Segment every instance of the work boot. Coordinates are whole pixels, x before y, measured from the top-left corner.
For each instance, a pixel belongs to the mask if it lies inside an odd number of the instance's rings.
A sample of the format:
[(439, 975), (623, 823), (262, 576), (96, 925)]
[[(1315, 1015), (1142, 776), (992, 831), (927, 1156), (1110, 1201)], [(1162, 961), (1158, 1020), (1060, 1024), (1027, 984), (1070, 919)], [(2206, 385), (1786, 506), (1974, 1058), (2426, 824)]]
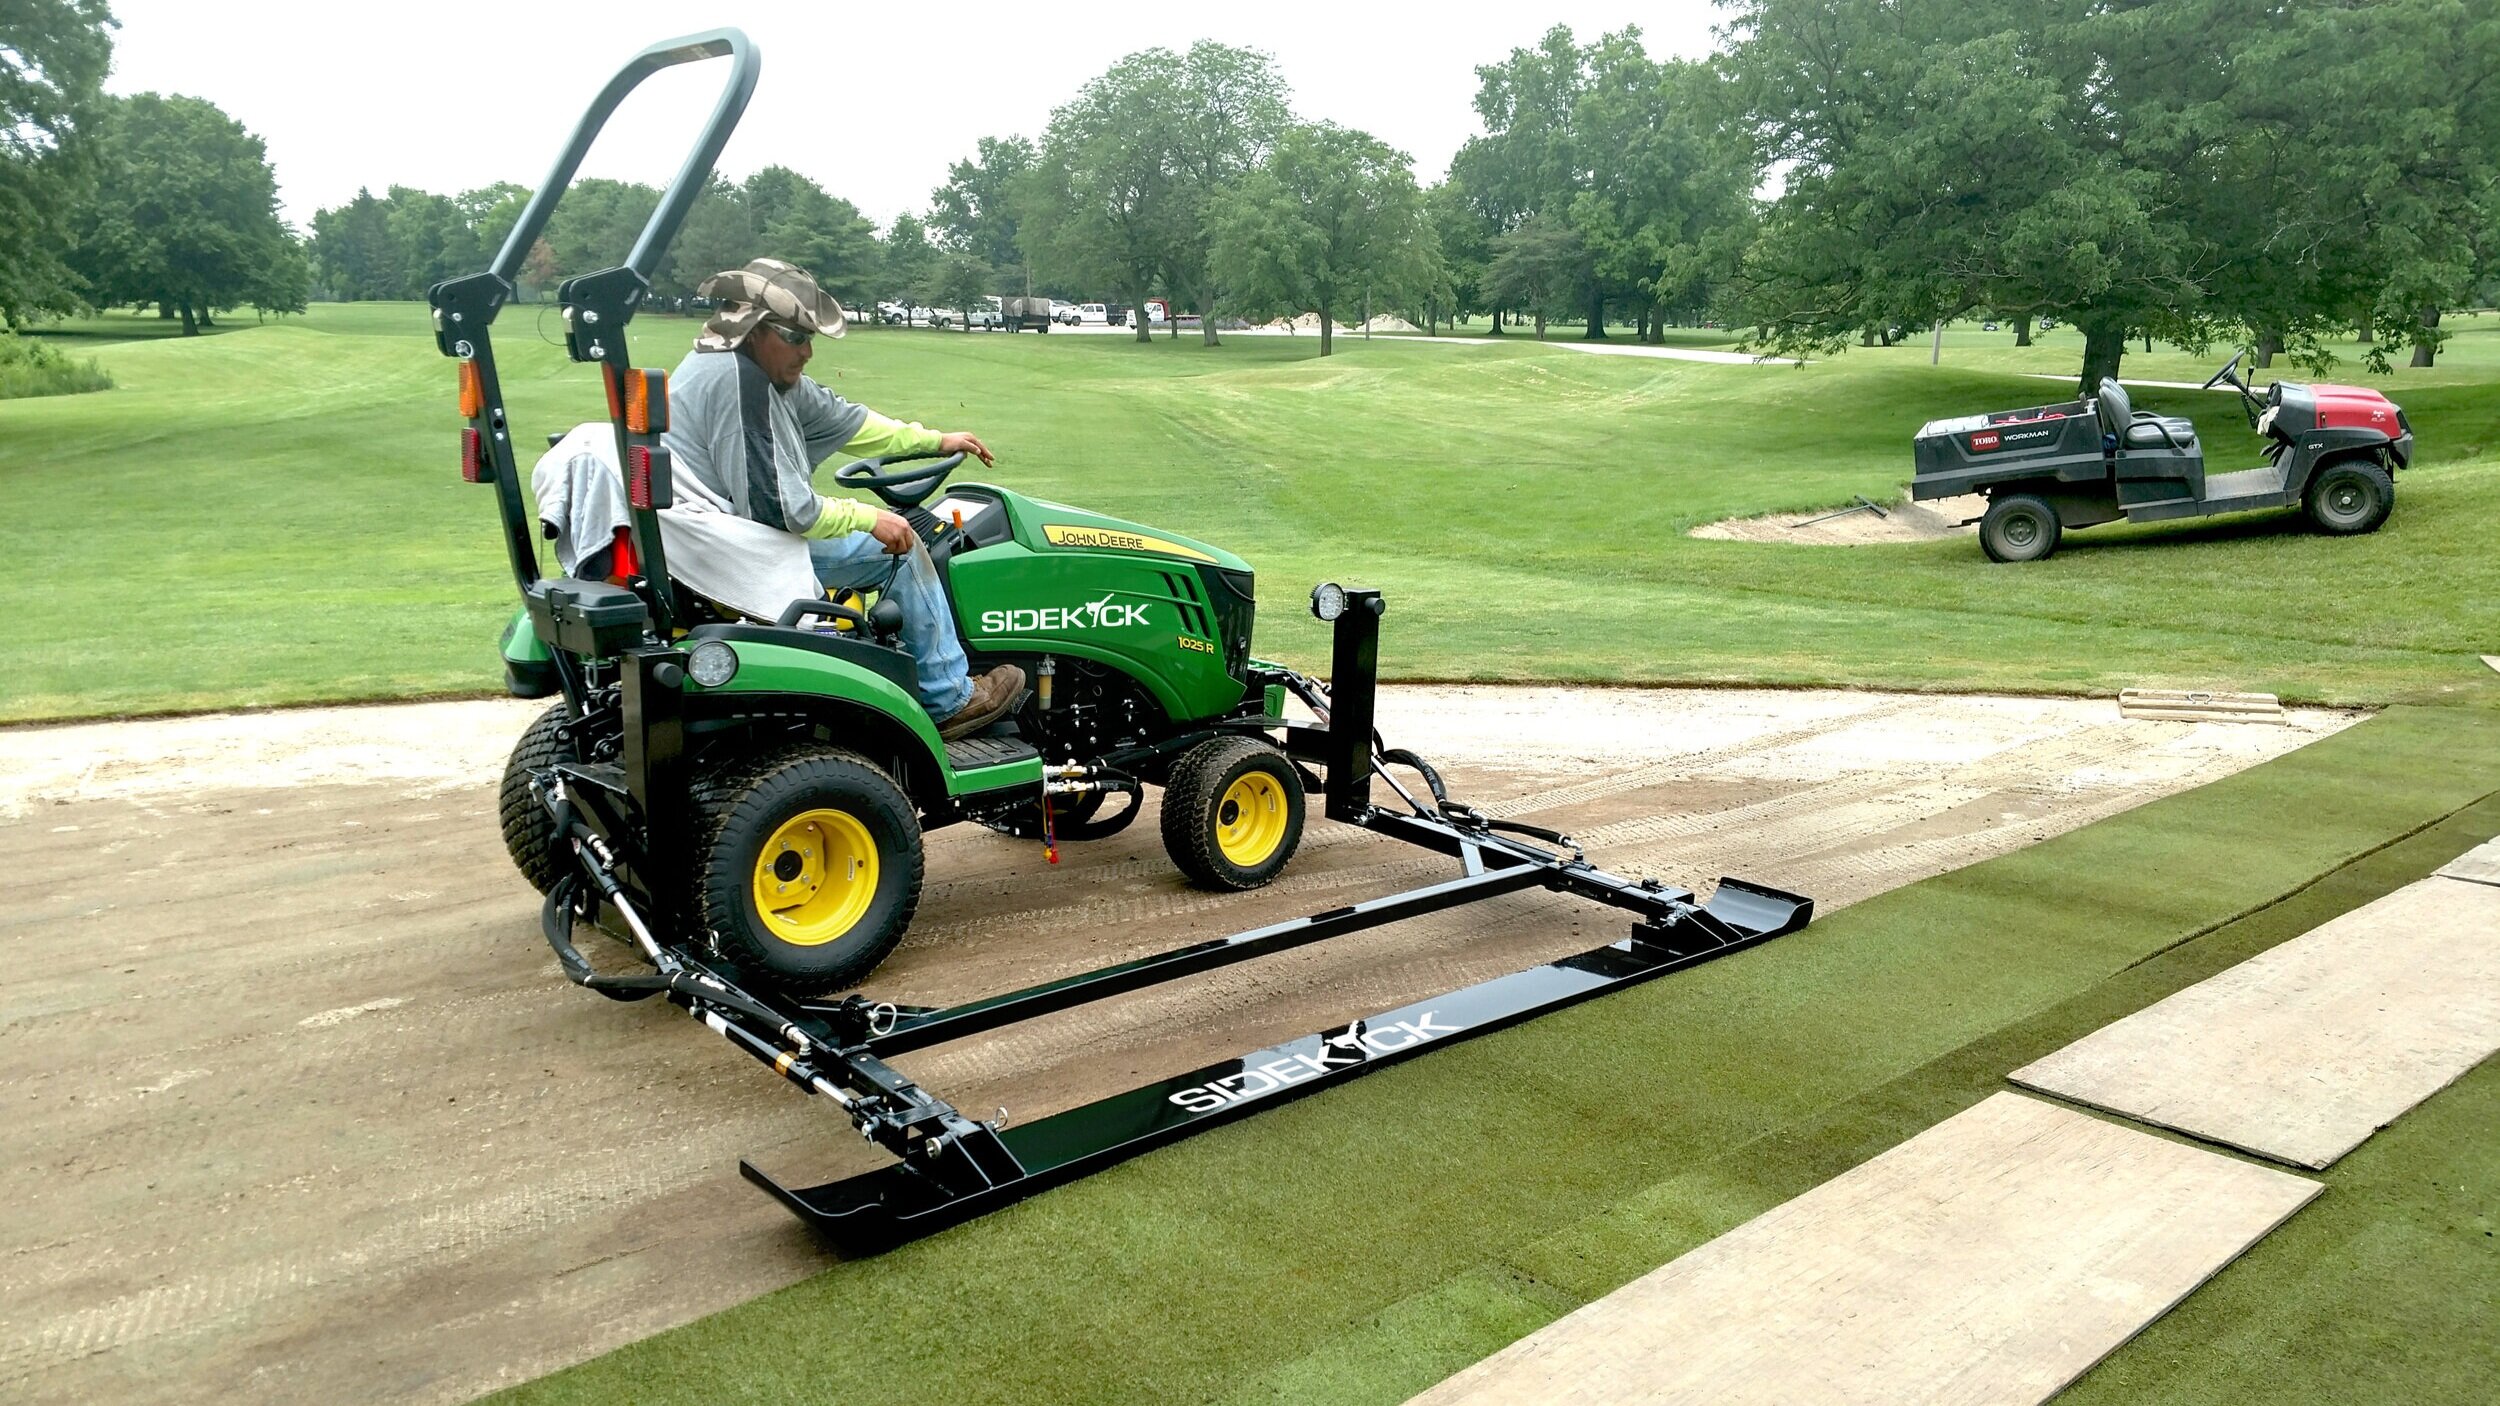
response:
[(971, 697), (954, 714), (939, 723), (941, 740), (953, 741), (970, 735), (996, 722), (1009, 711), (1023, 691), (1026, 678), (1023, 669), (1012, 665), (1001, 665), (972, 680), (974, 687)]

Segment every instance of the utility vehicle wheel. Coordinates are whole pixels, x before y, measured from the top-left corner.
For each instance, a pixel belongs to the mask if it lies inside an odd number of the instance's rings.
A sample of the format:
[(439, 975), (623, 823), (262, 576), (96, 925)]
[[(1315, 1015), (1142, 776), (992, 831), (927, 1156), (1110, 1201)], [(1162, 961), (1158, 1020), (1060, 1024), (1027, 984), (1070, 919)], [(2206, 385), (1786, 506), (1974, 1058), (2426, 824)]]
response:
[(560, 761), (579, 760), (578, 749), (559, 735), (568, 718), (567, 706), (560, 701), (531, 723), (521, 736), (507, 762), (499, 792), (499, 810), (502, 833), (511, 858), (524, 877), (543, 895), (566, 872), (570, 860), (557, 848), (552, 816), (528, 788), (533, 774)]
[(2054, 508), (2043, 499), (2026, 493), (1994, 499), (1980, 524), (1980, 542), (1989, 559), (2002, 563), (2043, 560), (2055, 551), (2062, 532)]
[(2325, 467), (2313, 479), (2306, 496), (2305, 511), (2319, 530), (2332, 535), (2356, 535), (2373, 531), (2383, 524), (2392, 510), (2394, 491), (2392, 476), (2383, 466), (2367, 460), (2351, 460)]
[(703, 926), (713, 932), (722, 955), (795, 997), (811, 997), (858, 983), (900, 939), (915, 910), (923, 878), (922, 836), (913, 805), (884, 771), (850, 753), (813, 749), (772, 754), (697, 784), (697, 809), (702, 818), (697, 885)]
[(1202, 742), (1182, 755), (1168, 773), (1162, 811), (1162, 840), (1175, 865), (1199, 888), (1245, 891), (1265, 885), (1282, 869), (1298, 846), (1304, 819), (1304, 797), (1300, 777), (1283, 754), (1264, 740), (1230, 735)]

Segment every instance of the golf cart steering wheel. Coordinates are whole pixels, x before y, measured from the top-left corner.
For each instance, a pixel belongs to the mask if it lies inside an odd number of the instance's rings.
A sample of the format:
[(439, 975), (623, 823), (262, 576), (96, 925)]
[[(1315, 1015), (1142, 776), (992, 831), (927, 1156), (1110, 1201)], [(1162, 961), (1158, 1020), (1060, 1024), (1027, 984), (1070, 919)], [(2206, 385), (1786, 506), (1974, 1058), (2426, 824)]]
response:
[(2212, 389), (2225, 384), (2238, 385), (2231, 375), (2242, 359), (2247, 355), (2247, 349), (2243, 348), (2232, 357), (2221, 370), (2203, 384), (2202, 389)]
[(885, 472), (887, 464), (929, 458), (928, 454), (901, 455), (861, 459), (843, 466), (835, 472), (835, 481), (847, 488), (868, 490), (897, 510), (921, 505), (962, 462), (966, 455), (958, 452), (943, 457), (928, 465), (891, 473)]

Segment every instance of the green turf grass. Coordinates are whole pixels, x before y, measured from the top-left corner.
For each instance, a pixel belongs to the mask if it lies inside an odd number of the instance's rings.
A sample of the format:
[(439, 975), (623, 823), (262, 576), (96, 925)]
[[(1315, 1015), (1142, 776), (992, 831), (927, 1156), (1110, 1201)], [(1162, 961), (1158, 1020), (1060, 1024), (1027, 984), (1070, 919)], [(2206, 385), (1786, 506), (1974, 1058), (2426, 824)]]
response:
[[(2014, 1065), (2435, 865), (2500, 825), (2493, 809), (2435, 828), (2500, 785), (2500, 720), (2485, 711), (2400, 708), (2274, 762), (2019, 852), (1870, 900), (1760, 949), (1455, 1048), (1181, 1144), (884, 1257), (851, 1265), (516, 1390), (516, 1402), (781, 1400), (833, 1393), (845, 1401), (1395, 1401), (1517, 1335), (1984, 1097)], [(2333, 1265), (2308, 1257), (2267, 1270), (2307, 1289), (2298, 1311), (2368, 1317), (2402, 1309), (2334, 1295)], [(2473, 1260), (2451, 1253), (2431, 1265), (2450, 1294), (2472, 1286)], [(2312, 1399), (2332, 1399), (2339, 1363), (2323, 1350), (2310, 1363)], [(2430, 1370), (2466, 1378), (2483, 1359), (2468, 1347)]]
[[(1909, 435), (1928, 417), (2056, 399), (2049, 382), (1857, 352), (1802, 369), (1597, 357), (1528, 341), (1460, 347), (1415, 338), (1347, 339), (1323, 362), (1311, 338), (1235, 337), (1225, 344), (869, 330), (823, 346), (813, 370), (836, 389), (893, 413), (982, 432), (1003, 457), (986, 478), (1230, 545), (1262, 570), (1261, 652), (1308, 665), (1325, 661), (1324, 636), (1298, 604), (1309, 582), (1334, 577), (1389, 589), (1383, 668), (1395, 678), (1814, 684), (2108, 693), (2126, 685), (2244, 688), (2332, 701), (2500, 697), (2473, 656), (2495, 644), (2488, 606), (2500, 584), (2487, 533), (2500, 512), (2500, 399), (2490, 392), (2500, 325), (2467, 324), (2439, 374), (2385, 377), (2420, 429), (2424, 468), (2404, 476), (2392, 524), (2366, 539), (2323, 540), (2289, 514), (2087, 532), (2048, 563), (1994, 568), (1969, 541), (1840, 551), (1695, 540), (1684, 529), (1725, 516), (1893, 494), (1910, 473)], [(433, 352), (420, 307), (360, 303), (193, 339), (157, 337), (103, 347), (116, 391), (0, 405), (0, 488), (10, 506), (0, 592), (14, 607), (18, 652), (0, 687), (0, 720), (488, 691), (500, 684), (492, 643), (513, 599), (488, 492), (457, 481), (452, 368)], [(599, 406), (593, 377), (563, 359), (534, 305), (503, 315), (500, 348), (523, 451)], [(2255, 458), (2223, 398), (2148, 390), (2145, 405), (2199, 411), (2217, 463)], [(672, 365), (694, 324), (657, 316), (636, 324), (644, 359)]]

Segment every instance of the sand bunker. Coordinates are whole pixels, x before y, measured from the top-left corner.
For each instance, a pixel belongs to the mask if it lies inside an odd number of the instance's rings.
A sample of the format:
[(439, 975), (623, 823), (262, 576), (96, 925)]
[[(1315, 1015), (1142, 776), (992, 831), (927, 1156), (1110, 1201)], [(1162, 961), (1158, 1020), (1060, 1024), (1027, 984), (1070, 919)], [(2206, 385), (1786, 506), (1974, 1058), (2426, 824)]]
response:
[(1896, 501), (1880, 503), (1883, 515), (1865, 509), (1832, 518), (1836, 508), (1724, 520), (1692, 528), (1689, 535), (1697, 538), (1820, 546), (1858, 546), (1930, 541), (1976, 533), (1976, 527), (1962, 525), (1986, 512), (1985, 497), (1974, 495), (1916, 503), (1905, 495)]

